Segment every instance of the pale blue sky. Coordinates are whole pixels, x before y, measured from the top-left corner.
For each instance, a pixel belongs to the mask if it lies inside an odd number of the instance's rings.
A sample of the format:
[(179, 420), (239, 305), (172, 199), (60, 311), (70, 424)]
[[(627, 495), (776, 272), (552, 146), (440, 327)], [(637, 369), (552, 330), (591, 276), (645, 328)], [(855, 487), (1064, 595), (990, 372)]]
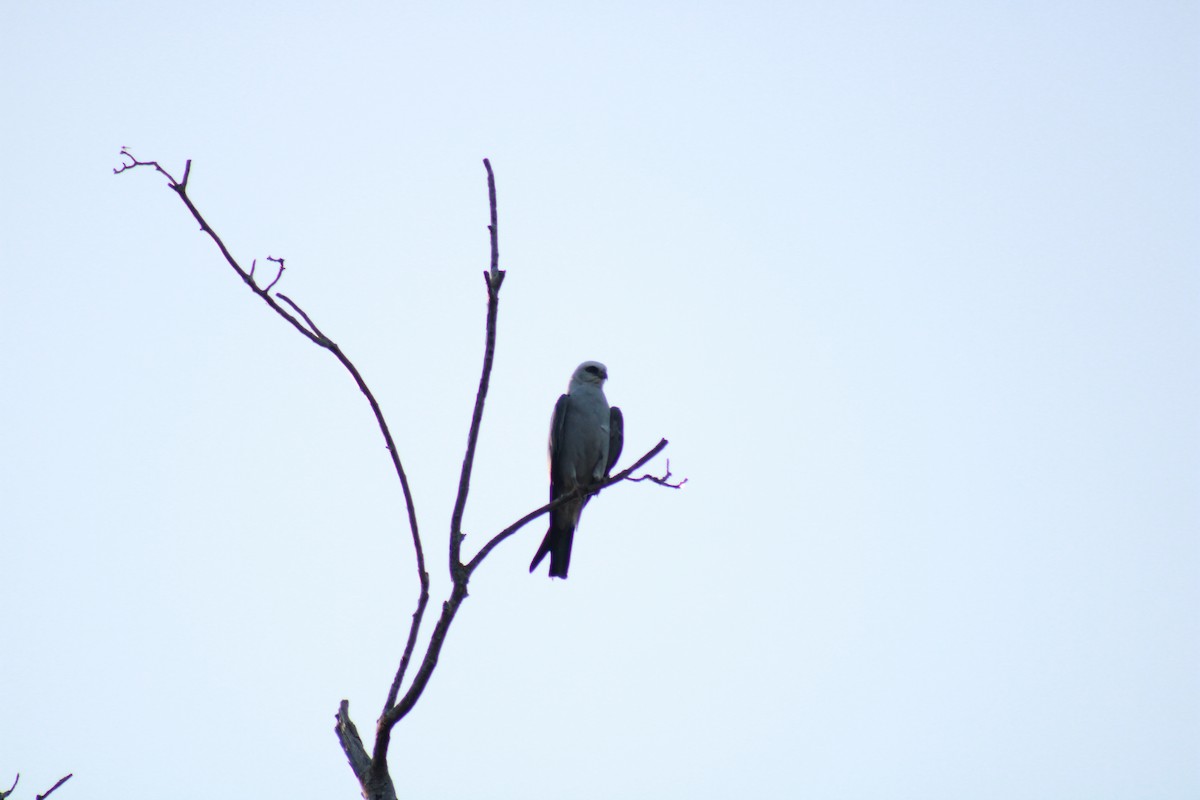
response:
[(444, 543), (482, 349), (487, 255), (484, 155), (498, 173), (504, 282), (497, 363), (467, 515), (468, 549), (545, 499), (544, 439), (552, 404), (580, 360), (604, 360), (634, 457), (665, 435), (682, 492), (628, 484), (588, 506), (567, 583), (526, 574), (541, 523), (501, 547), (477, 575), (427, 694), (393, 739), (394, 774), (401, 796), (427, 798), (1192, 798), (1200, 795), (1200, 153), (1200, 11), (1195, 3), (678, 3), (210, 4), (16, 2), (1, 7), (0, 336), (0, 571), (0, 783), (22, 772), (21, 799), (74, 772), (57, 798), (357, 797), (357, 788), (331, 730), (340, 698), (367, 730), (381, 707), (417, 591), (399, 494), (369, 411), (347, 375), (250, 296), (155, 174), (111, 175), (121, 145), (176, 169), (193, 158), (191, 195), (240, 258), (288, 257), (282, 285), (355, 360), (388, 411), (416, 493), (438, 603), (446, 590)]

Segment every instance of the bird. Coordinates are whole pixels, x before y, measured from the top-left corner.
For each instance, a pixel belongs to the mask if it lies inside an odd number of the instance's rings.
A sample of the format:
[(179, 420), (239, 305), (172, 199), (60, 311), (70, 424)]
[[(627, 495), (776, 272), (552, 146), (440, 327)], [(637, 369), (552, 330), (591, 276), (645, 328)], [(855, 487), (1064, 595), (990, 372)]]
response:
[[(559, 396), (551, 420), (549, 439), (550, 500), (554, 501), (580, 487), (597, 483), (609, 476), (622, 451), (624, 428), (623, 414), (617, 406), (610, 407), (602, 388), (609, 375), (606, 366), (598, 361), (585, 361), (576, 368), (570, 380), (567, 393)], [(568, 502), (550, 511), (549, 528), (530, 565), (531, 574), (546, 555), (550, 555), (549, 577), (567, 578), (574, 534), (583, 508), (590, 498), (586, 496)]]

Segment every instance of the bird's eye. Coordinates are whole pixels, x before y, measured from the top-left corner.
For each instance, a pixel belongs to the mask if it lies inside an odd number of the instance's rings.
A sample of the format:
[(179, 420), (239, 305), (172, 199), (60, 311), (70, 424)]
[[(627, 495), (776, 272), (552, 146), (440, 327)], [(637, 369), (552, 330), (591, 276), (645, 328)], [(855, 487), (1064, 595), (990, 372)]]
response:
[(594, 375), (599, 375), (599, 369), (594, 366), (589, 366), (584, 370)]

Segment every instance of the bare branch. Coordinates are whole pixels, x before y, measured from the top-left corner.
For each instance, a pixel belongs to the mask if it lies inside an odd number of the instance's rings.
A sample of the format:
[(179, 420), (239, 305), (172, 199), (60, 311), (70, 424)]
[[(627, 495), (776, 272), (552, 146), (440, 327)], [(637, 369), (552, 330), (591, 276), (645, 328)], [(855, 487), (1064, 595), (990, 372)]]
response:
[[(403, 669), (411, 655), (428, 599), (429, 583), (412, 493), (393, 438), (378, 402), (357, 368), (334, 341), (322, 333), (309, 316), (298, 305), (282, 294), (274, 296), (269, 291), (280, 280), (284, 267), (283, 258), (267, 257), (280, 265), (275, 280), (265, 288), (258, 287), (251, 271), (243, 269), (219, 236), (207, 222), (187, 194), (186, 179), (190, 173), (191, 161), (187, 162), (184, 181), (179, 182), (156, 162), (139, 160), (123, 147), (121, 155), (128, 162), (113, 170), (116, 175), (139, 166), (151, 166), (167, 178), (171, 189), (175, 191), (199, 225), (201, 230), (213, 240), (227, 263), (259, 298), (309, 340), (330, 352), (349, 373), (369, 403), (383, 437), (403, 493), (415, 556), (420, 589), (417, 611), (413, 618), (408, 636), (408, 642), (398, 675), (398, 680), (403, 678)], [(299, 320), (275, 300), (277, 296), (300, 316)], [(391, 707), (395, 700), (395, 692), (391, 692), (386, 706)], [(251, 270), (257, 265), (254, 261)]]
[[(367, 800), (396, 800), (387, 760), (392, 728), (417, 704), (434, 671), (451, 624), (467, 595), (469, 577), (495, 547), (533, 520), (564, 503), (594, 495), (623, 480), (648, 481), (678, 489), (686, 480), (673, 485), (668, 461), (665, 475), (629, 477), (668, 445), (664, 438), (626, 470), (593, 485), (582, 487), (522, 517), (488, 541), (467, 565), (461, 561), (462, 523), (496, 347), (499, 290), (506, 275), (499, 267), (497, 206), (495, 180), (490, 161), (483, 159), (487, 174), (490, 216), (490, 268), (484, 274), (488, 295), (484, 356), (450, 528), (449, 565), (453, 585), (407, 690), (401, 693), (430, 597), (428, 575), (410, 487), (391, 434), (377, 400), (354, 364), (298, 304), (282, 293), (271, 293), (282, 277), (285, 267), (284, 258), (266, 257), (278, 265), (277, 276), (264, 288), (256, 283), (256, 260), (245, 271), (194, 205), (186, 192), (192, 161), (187, 161), (181, 182), (156, 162), (139, 160), (125, 148), (121, 149), (122, 164), (113, 171), (118, 174), (137, 167), (152, 167), (167, 178), (169, 187), (178, 195), (205, 234), (211, 238), (227, 262), (254, 294), (314, 344), (329, 351), (350, 375), (370, 405), (386, 445), (403, 492), (415, 555), (420, 591), (399, 664), (376, 728), (376, 737), (370, 755), (349, 715), (348, 700), (340, 702), (335, 733)], [(41, 797), (45, 797), (72, 776), (68, 775)]]
[(461, 544), (464, 537), (461, 530), (461, 524), (468, 495), (472, 468), (494, 358), (498, 309), (498, 293), (506, 273), (498, 269), (498, 231), (495, 182), (490, 162), (484, 158), (484, 165), (487, 172), (491, 222), (489, 226), (491, 247), (490, 271), (484, 274), (488, 295), (484, 359), (462, 467), (456, 500), (451, 519), (449, 565), (451, 576), (457, 582), (463, 569), (461, 559)]
[(288, 304), (294, 311), (300, 315), (320, 340), (324, 343), (331, 342), (320, 330), (308, 315), (293, 301), (288, 297), (280, 292), (275, 295), (281, 300)]
[(335, 733), (346, 755), (352, 770), (361, 783), (365, 782), (366, 775), (370, 767), (370, 758), (365, 749), (357, 729), (349, 716), (348, 707), (348, 700), (343, 699), (340, 704), (338, 713), (334, 716), (336, 720)]
[(490, 214), (490, 222), (489, 227), (491, 247), (490, 278), (490, 283), (496, 283), (498, 288), (498, 281), (503, 279), (499, 277), (498, 264), (499, 260), (497, 208), (496, 189), (493, 171), (489, 160), (486, 157), (483, 161), (487, 174), (488, 180)]
[(51, 788), (44, 793), (37, 795), (35, 800), (43, 800), (73, 776), (73, 772), (58, 780)]
[(554, 509), (582, 495), (596, 495), (606, 488), (629, 478), (631, 474), (648, 462), (668, 446), (668, 440), (662, 438), (655, 446), (625, 470), (597, 484), (581, 487), (575, 491), (564, 495), (527, 514), (497, 534), (482, 547), (466, 566), (468, 574), (472, 573), (495, 547), (532, 521)]
[(12, 794), (16, 787), (19, 782), (20, 775), (21, 774), (17, 773), (13, 783), (9, 790), (5, 791), (0, 791), (0, 800), (5, 800), (8, 796)]
[(268, 294), (281, 278), (285, 268), (284, 262), (284, 258), (276, 258), (270, 256), (266, 257), (268, 261), (276, 262), (279, 266), (275, 279), (262, 291)]
[(666, 459), (665, 473), (661, 476), (655, 476), (650, 474), (646, 474), (636, 478), (630, 477), (626, 479), (632, 482), (650, 481), (658, 485), (669, 488), (678, 489), (688, 482), (687, 477), (677, 483), (671, 483), (669, 480), (672, 475), (670, 468), (670, 464), (669, 459)]
[(178, 181), (156, 161), (140, 161), (130, 153), (127, 147), (123, 147), (119, 155), (127, 159), (129, 163), (123, 163), (113, 170), (114, 174), (118, 175), (139, 166), (150, 166), (167, 178), (172, 189), (178, 190), (186, 187), (186, 179), (190, 169), (191, 163), (189, 159), (185, 167), (184, 179), (182, 183)]
[(378, 720), (376, 743), (372, 759), (372, 772), (381, 771), (386, 775), (387, 767), (387, 753), (392, 728), (412, 710), (422, 694), (436, 666), (448, 630), (462, 602), (467, 596), (467, 580), (470, 574), (463, 570), (461, 576), (454, 581), (450, 596), (443, 604), (442, 612), (433, 630), (426, 652), (409, 688), (402, 698)]
[(401, 658), (384, 706), (385, 713), (395, 705), (398, 694), (414, 651), (421, 620), (424, 614), (429, 601), (428, 582), (426, 581), (419, 596), (417, 606)]
[[(242, 268), (219, 236), (209, 225), (188, 196), (186, 182), (177, 182), (171, 174), (154, 161), (139, 161), (127, 149), (123, 149), (120, 154), (130, 161), (113, 170), (115, 174), (120, 174), (128, 170), (141, 166), (152, 166), (167, 178), (171, 189), (175, 191), (199, 225), (201, 230), (213, 240), (227, 263), (251, 289), (257, 295), (278, 314), (290, 323), (301, 333), (320, 346), (327, 346), (277, 303), (267, 291), (258, 287), (251, 273)], [(185, 169), (185, 175), (190, 173), (191, 161), (189, 160)]]
[(491, 223), (491, 263), (489, 272), (484, 273), (488, 296), (484, 357), (455, 504), (452, 514), (449, 547), (449, 570), (454, 585), (450, 597), (445, 603), (420, 665), (406, 693), (396, 701), (414, 649), (418, 622), (428, 602), (427, 582), (423, 584), (423, 590), (401, 661), (377, 726), (376, 740), (371, 762), (372, 779), (381, 779), (387, 775), (387, 755), (392, 728), (409, 712), (419, 699), (436, 665), (444, 639), (462, 601), (466, 598), (469, 573), (461, 562), (462, 520), (468, 495), (473, 462), (494, 360), (498, 310), (498, 293), (506, 273), (498, 269), (497, 218), (494, 177), (490, 163), (485, 159), (484, 163), (488, 176)]

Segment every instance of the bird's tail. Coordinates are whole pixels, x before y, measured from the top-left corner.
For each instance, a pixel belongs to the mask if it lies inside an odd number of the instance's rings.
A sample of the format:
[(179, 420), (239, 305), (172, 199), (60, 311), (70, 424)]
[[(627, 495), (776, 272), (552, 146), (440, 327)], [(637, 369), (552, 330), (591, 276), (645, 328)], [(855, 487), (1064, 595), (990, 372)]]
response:
[(531, 563), (529, 569), (531, 574), (548, 553), (550, 556), (550, 577), (567, 578), (574, 532), (574, 527), (556, 528), (552, 523)]

